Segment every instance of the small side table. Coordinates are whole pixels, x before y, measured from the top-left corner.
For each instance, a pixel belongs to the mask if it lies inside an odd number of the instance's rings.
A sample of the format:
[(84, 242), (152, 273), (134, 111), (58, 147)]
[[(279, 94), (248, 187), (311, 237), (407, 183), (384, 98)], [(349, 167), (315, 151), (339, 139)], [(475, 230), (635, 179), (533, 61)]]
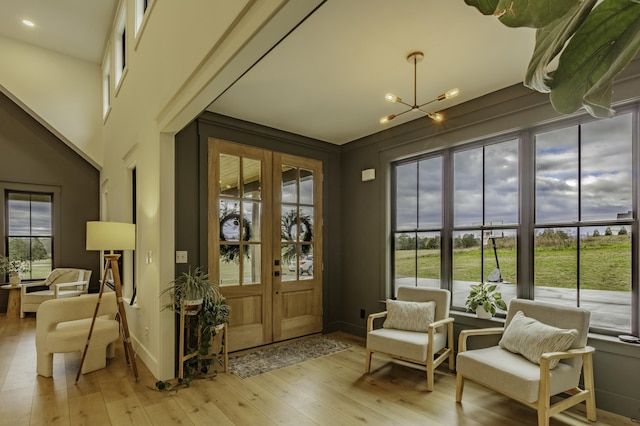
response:
[(8, 299), (7, 312), (7, 317), (14, 318), (20, 318), (21, 287), (19, 284), (15, 285), (10, 285), (8, 284), (0, 286), (1, 289), (9, 291)]

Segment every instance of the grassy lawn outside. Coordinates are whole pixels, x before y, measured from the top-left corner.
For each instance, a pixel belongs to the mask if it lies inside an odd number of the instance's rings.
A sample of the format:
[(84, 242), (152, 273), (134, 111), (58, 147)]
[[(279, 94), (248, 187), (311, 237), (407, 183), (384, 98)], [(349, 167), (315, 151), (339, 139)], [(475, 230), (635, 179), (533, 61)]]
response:
[[(601, 236), (581, 239), (580, 256), (580, 289), (586, 289), (622, 291), (631, 292), (631, 238), (626, 236)], [(535, 252), (535, 284), (541, 286), (563, 288), (577, 288), (577, 251), (574, 243), (572, 247), (536, 247)], [(415, 262), (417, 257), (418, 272), (416, 277), (436, 279), (440, 277), (440, 249), (400, 250), (395, 252), (395, 277), (408, 277), (415, 276)], [(453, 280), (476, 282), (486, 278), (496, 265), (493, 248), (488, 245), (484, 247), (484, 271), (480, 271), (480, 247), (454, 249), (453, 258)], [(516, 284), (517, 251), (513, 248), (506, 247), (497, 249), (502, 277), (506, 281)]]

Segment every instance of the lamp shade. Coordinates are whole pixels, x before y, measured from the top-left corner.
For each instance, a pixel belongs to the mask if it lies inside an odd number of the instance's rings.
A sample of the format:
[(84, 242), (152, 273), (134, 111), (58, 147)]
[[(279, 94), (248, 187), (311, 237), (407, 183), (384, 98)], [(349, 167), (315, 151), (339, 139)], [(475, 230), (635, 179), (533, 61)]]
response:
[(135, 224), (116, 222), (88, 221), (86, 231), (86, 250), (135, 250)]

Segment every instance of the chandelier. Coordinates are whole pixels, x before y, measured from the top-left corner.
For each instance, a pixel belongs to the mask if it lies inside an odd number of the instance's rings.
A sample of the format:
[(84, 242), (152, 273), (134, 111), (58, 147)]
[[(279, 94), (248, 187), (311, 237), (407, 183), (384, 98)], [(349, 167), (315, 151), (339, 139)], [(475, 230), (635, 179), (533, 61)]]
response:
[(448, 91), (429, 101), (419, 105), (417, 103), (417, 63), (421, 61), (424, 57), (422, 52), (417, 51), (407, 55), (407, 62), (414, 64), (414, 94), (413, 105), (409, 104), (393, 94), (388, 94), (384, 97), (387, 101), (395, 103), (400, 103), (410, 108), (397, 114), (392, 114), (385, 116), (380, 119), (380, 124), (386, 124), (393, 119), (410, 111), (418, 110), (422, 112), (431, 119), (437, 122), (441, 122), (444, 118), (441, 113), (428, 112), (422, 109), (423, 107), (432, 103), (455, 97), (459, 94), (459, 89), (455, 88)]

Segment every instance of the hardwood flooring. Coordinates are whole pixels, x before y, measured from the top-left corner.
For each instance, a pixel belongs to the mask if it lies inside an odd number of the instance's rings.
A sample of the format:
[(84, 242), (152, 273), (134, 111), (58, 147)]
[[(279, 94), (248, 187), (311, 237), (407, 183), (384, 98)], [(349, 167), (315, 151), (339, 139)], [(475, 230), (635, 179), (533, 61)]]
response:
[[(106, 369), (85, 375), (75, 385), (75, 377), (80, 361), (80, 353), (54, 355), (54, 378), (45, 378), (35, 375), (35, 318), (11, 319), (0, 313), (0, 425), (276, 425), (492, 425), (536, 425), (536, 415), (533, 410), (467, 381), (462, 405), (455, 402), (455, 375), (446, 369), (446, 362), (436, 371), (435, 391), (427, 393), (425, 373), (412, 366), (374, 354), (371, 375), (364, 375), (364, 348), (362, 339), (342, 333), (334, 333), (330, 337), (353, 344), (349, 350), (243, 380), (230, 373), (195, 381), (190, 388), (173, 393), (154, 391), (155, 379), (139, 360), (140, 379), (137, 383), (125, 363), (122, 345), (118, 345), (115, 358), (109, 361)], [(598, 422), (590, 423), (584, 416), (584, 405), (552, 418), (551, 425), (638, 425), (637, 421), (598, 410)]]

